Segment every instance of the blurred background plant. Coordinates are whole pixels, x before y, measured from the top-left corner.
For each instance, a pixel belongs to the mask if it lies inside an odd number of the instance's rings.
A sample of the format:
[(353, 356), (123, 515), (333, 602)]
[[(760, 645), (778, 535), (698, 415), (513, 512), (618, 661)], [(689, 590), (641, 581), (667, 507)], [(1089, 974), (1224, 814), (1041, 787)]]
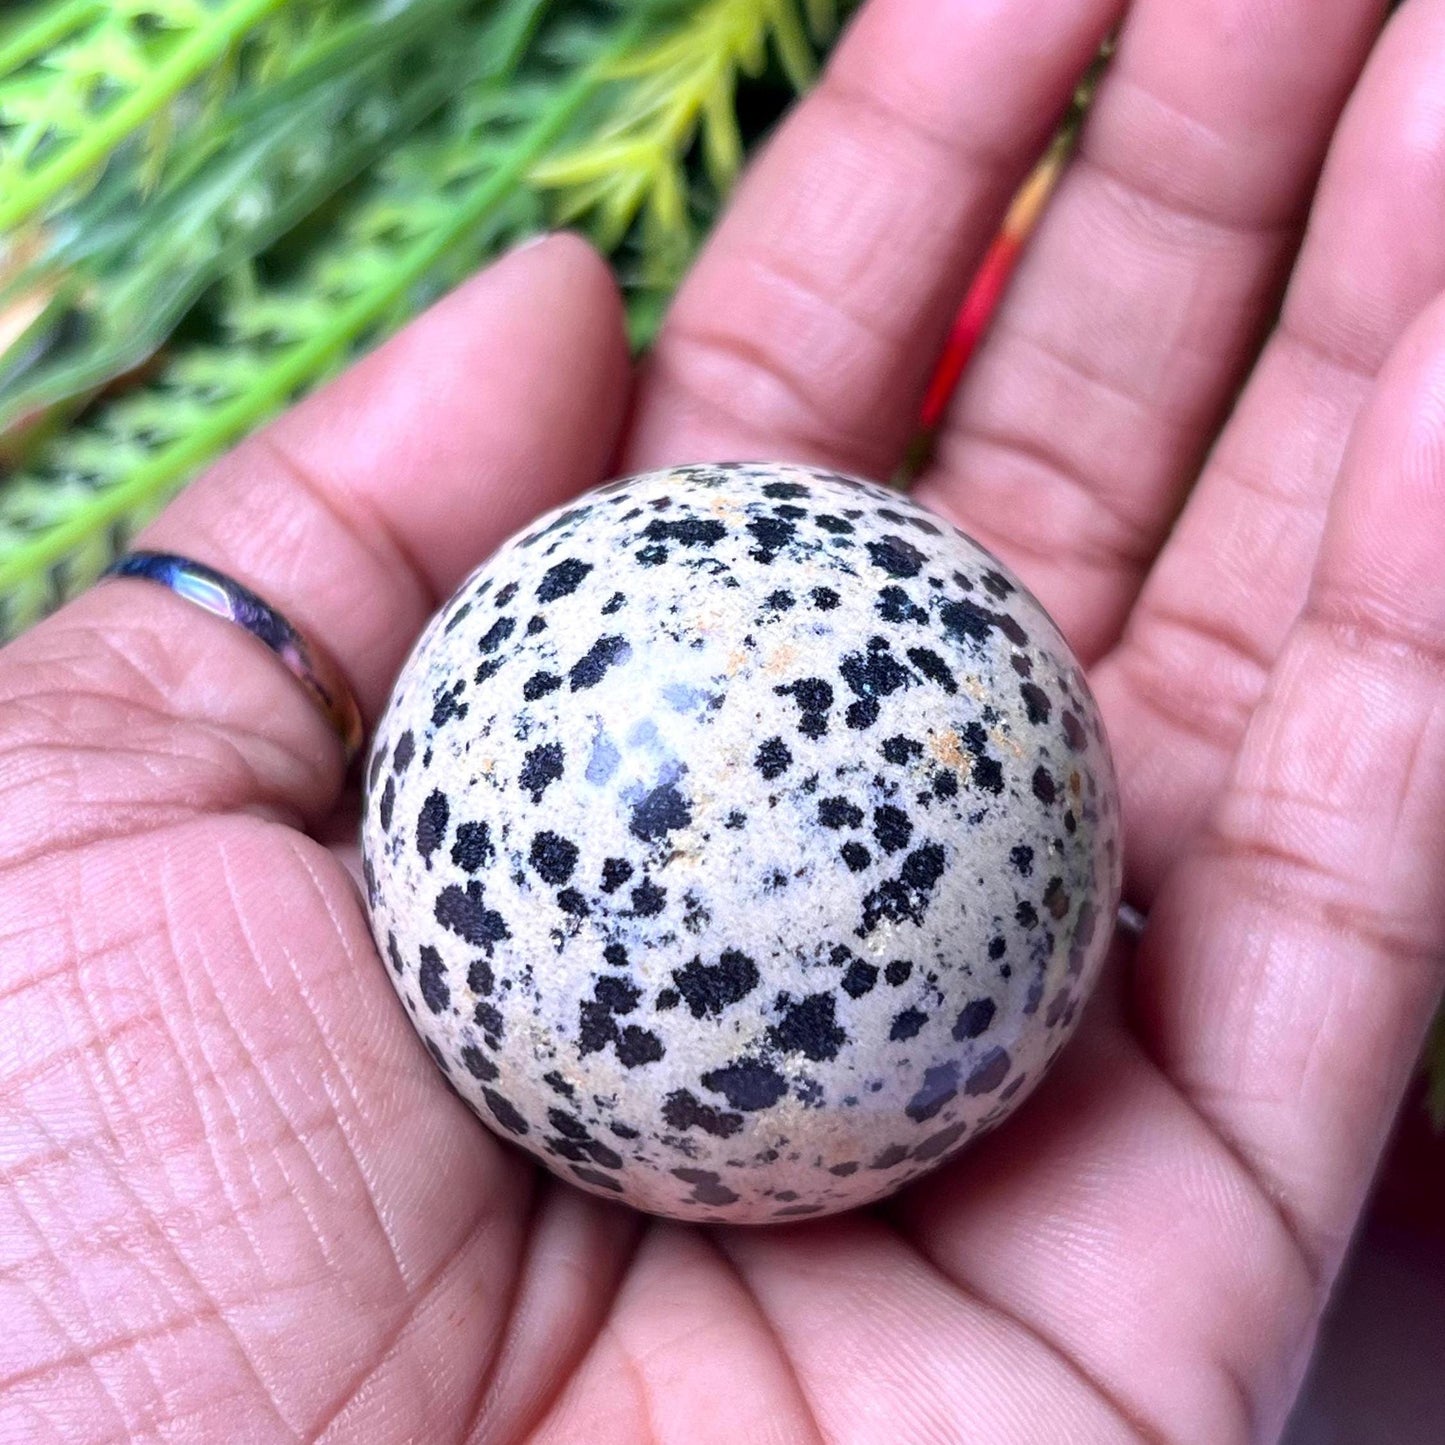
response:
[[(582, 228), (611, 258), (626, 297), (633, 344), (642, 348), (748, 154), (794, 95), (808, 85), (854, 0), (31, 0), (0, 19), (0, 642), (86, 586), (150, 516), (209, 460), (404, 322), (496, 252), (549, 225)], [(906, 472), (925, 458), (930, 434), (988, 323), (1023, 244), (1062, 171), (1098, 74), (1095, 66), (973, 280), (926, 400)], [(1445, 1128), (1445, 1020), (1432, 1036), (1429, 1106)]]

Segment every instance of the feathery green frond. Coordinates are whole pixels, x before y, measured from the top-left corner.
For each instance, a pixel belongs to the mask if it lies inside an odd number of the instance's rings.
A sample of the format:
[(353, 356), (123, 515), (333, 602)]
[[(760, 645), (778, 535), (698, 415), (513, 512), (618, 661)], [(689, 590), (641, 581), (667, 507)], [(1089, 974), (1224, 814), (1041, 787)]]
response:
[[(0, 503), (0, 635), (11, 635), (91, 579), (122, 534), (151, 514), (190, 473), (345, 361), (360, 341), (410, 315), (471, 267), (502, 230), (519, 230), (537, 218), (519, 181), (604, 82), (610, 62), (634, 42), (640, 26), (628, 24), (596, 63), (555, 86), (509, 87), (505, 82), (517, 55), (488, 84), (475, 86), (440, 133), (388, 162), (375, 189), (290, 286), (271, 291), (235, 282), (222, 313), (219, 342), (180, 351), (157, 381), (104, 407), (91, 423), (57, 437), (36, 470), (11, 482)], [(502, 14), (523, 41), (539, 0), (515, 0)]]
[[(37, 218), (71, 186), (87, 177), (123, 140), (154, 119), (188, 87), (214, 71), (261, 19), (286, 4), (288, 0), (114, 0), (90, 11), (75, 6), (79, 23), (61, 41), (25, 58), (19, 67), (0, 78), (0, 230), (13, 230), (19, 223)], [(26, 48), (22, 35), (11, 46), (21, 56)]]
[(0, 306), (18, 297), (44, 298), (8, 368), (0, 355), (0, 435), (56, 406), (81, 400), (152, 354), (206, 287), (244, 264), (282, 236), (443, 103), (475, 71), (479, 25), (467, 16), (468, 0), (414, 0), (402, 7), (377, 0), (321, 43), (302, 45), (269, 84), (228, 98), (200, 140), (176, 141), (158, 177), (146, 178), (136, 163), (114, 167), (43, 236), (33, 257), (0, 287)]

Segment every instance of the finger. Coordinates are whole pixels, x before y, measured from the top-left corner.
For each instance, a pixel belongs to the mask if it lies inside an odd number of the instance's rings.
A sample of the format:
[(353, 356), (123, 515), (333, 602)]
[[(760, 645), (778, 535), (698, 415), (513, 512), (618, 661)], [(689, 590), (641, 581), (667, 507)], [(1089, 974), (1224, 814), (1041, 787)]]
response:
[(1324, 1277), (1337, 1266), (1440, 991), (1445, 940), (1445, 518), (1445, 301), (1438, 301), (1411, 331), (1386, 369), (1352, 440), (1309, 600), (1284, 646), (1216, 812), (1160, 893), (1138, 966), (1141, 1018), (1158, 1057), (1200, 1111), (1258, 1175)]
[(1252, 355), (1295, 247), (1328, 137), (1379, 23), (1381, 0), (1320, 5), (1314, 0), (1215, 0), (1183, 6), (1169, 0), (1140, 0), (1131, 9), (1091, 109), (1078, 154), (1044, 217), (936, 444), (935, 463), (916, 491), (1021, 570), (1089, 663), (1116, 639), (1126, 613)]
[[(617, 297), (600, 261), (578, 241), (560, 237), (516, 253), (473, 280), (351, 372), (250, 441), (186, 491), (142, 538), (143, 545), (186, 553), (245, 582), (336, 656), (369, 716), (379, 708), (402, 657), (438, 599), (515, 526), (600, 476), (613, 445), (628, 377)], [(333, 802), (341, 773), (340, 751), (318, 711), (295, 681), (252, 639), (153, 585), (127, 581), (99, 587), (6, 649), (0, 671), (9, 806), (0, 829), (0, 853), (36, 846), (24, 802), (32, 789), (48, 789), (45, 816), (74, 839), (175, 809), (264, 806), (315, 821)], [(73, 775), (77, 749), (93, 752), (82, 780)]]
[(918, 1248), (961, 1290), (1008, 1316), (1063, 1358), (1134, 1426), (1130, 1439), (1209, 1442), (1275, 1439), (1295, 1388), (1320, 1296), (1270, 1202), (1244, 1168), (1144, 1054), (1106, 980), (1056, 1068), (1014, 1119), (903, 1196), (889, 1209)]
[(1445, 3), (1425, 0), (1402, 9), (1383, 37), (1346, 112), (1332, 150), (1279, 326), (1150, 579), (1119, 648), (1099, 665), (1093, 678), (1119, 758), (1130, 852), (1130, 894), (1144, 907), (1219, 790), (1274, 657), (1303, 601), (1345, 441), (1374, 375), (1400, 334), (1445, 281)]
[(1014, 186), (1043, 146), (1073, 87), (1120, 8), (1120, 0), (1006, 0), (986, 5), (957, 5), (945, 0), (871, 0), (841, 42), (820, 85), (783, 127), (751, 172), (673, 307), (649, 362), (627, 455), (630, 469), (704, 457), (797, 459), (884, 478), (892, 472), (911, 433), (927, 378), (969, 273), (996, 226)]

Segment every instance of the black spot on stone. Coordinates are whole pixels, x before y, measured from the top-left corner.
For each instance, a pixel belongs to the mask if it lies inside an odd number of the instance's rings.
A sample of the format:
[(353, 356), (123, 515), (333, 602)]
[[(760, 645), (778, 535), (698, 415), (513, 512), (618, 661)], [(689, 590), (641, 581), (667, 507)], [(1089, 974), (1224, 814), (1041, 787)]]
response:
[[(451, 697), (442, 698), (433, 712), (432, 719), (434, 727), (439, 727), (453, 716), (460, 718), (465, 717), (468, 711), (467, 704), (458, 705), (457, 701), (461, 687), (457, 687)], [(478, 684), (485, 683), (501, 669), (507, 659), (500, 655), (483, 660), (475, 674), (475, 680)]]
[(901, 869), (900, 879), (909, 887), (925, 893), (931, 890), (944, 873), (945, 855), (941, 845), (932, 842), (921, 847), (908, 854)]
[(819, 513), (814, 518), (814, 523), (822, 530), (831, 534), (843, 536), (852, 535), (855, 529), (851, 523), (843, 518), (829, 513)]
[(1048, 723), (1051, 715), (1051, 703), (1043, 689), (1033, 682), (1025, 682), (1020, 689), (1029, 722), (1036, 725)]
[(927, 1021), (928, 1015), (915, 1007), (909, 1007), (896, 1015), (892, 1021), (889, 1036), (891, 1042), (905, 1041), (915, 1037)]
[(779, 1023), (769, 1030), (769, 1041), (784, 1052), (800, 1052), (814, 1062), (825, 1062), (835, 1058), (841, 1046), (847, 1042), (848, 1035), (837, 1023), (835, 1015), (835, 996), (830, 992), (813, 994), (787, 1007)]
[(859, 998), (869, 994), (876, 984), (879, 970), (876, 966), (854, 958), (843, 977), (841, 984), (843, 991), (853, 998)]
[(765, 600), (765, 605), (768, 609), (776, 611), (786, 611), (794, 606), (796, 600), (792, 593), (784, 589), (779, 589), (770, 594)]
[(565, 1097), (575, 1098), (575, 1088), (561, 1074), (555, 1071), (550, 1071), (543, 1075), (543, 1081), (555, 1092)]
[(502, 1127), (517, 1135), (525, 1135), (530, 1131), (526, 1120), (510, 1101), (492, 1089), (484, 1087), (482, 1092), (485, 1103), (493, 1116)]
[(892, 805), (882, 805), (873, 811), (873, 835), (878, 844), (885, 852), (892, 853), (907, 847), (913, 832), (912, 822), (904, 811)]
[(897, 766), (906, 766), (913, 760), (922, 756), (923, 748), (921, 743), (902, 734), (898, 734), (885, 740), (882, 746), (882, 754), (888, 762)]
[(953, 1039), (960, 1041), (976, 1038), (986, 1031), (994, 1019), (997, 1007), (991, 998), (981, 998), (970, 1001), (959, 1014), (952, 1031)]
[(1081, 750), (1087, 745), (1087, 739), (1083, 726), (1075, 714), (1066, 710), (1062, 715), (1061, 721), (1066, 741), (1069, 747), (1076, 752)]
[(959, 1121), (930, 1136), (914, 1149), (912, 1156), (915, 1160), (927, 1160), (940, 1156), (961, 1139), (967, 1130), (967, 1121)]
[(530, 794), (532, 803), (539, 803), (547, 787), (563, 775), (565, 754), (561, 744), (555, 742), (540, 745), (529, 751), (524, 760), (519, 776), (519, 786)]
[(1032, 789), (1034, 796), (1047, 806), (1055, 802), (1057, 795), (1057, 787), (1054, 779), (1043, 766), (1039, 764), (1034, 773), (1032, 779)]
[(1010, 851), (1010, 862), (1014, 869), (1023, 877), (1031, 876), (1034, 859), (1034, 850), (1031, 846), (1024, 844), (1017, 844)]
[(537, 589), (536, 594), (538, 600), (545, 603), (557, 600), (573, 593), (592, 569), (592, 565), (577, 558), (567, 558), (548, 569)]
[(480, 882), (473, 880), (464, 889), (456, 885), (447, 885), (438, 896), (434, 911), (437, 921), (473, 945), (485, 947), (489, 955), (494, 944), (509, 937), (510, 933), (501, 914), (485, 906)]
[(818, 806), (818, 821), (824, 827), (831, 829), (856, 828), (862, 823), (864, 815), (861, 808), (840, 795), (819, 800)]
[(576, 1117), (563, 1110), (554, 1107), (548, 1110), (548, 1119), (553, 1128), (566, 1137), (581, 1141), (589, 1138), (588, 1130)]
[(544, 830), (535, 835), (530, 848), (529, 859), (532, 866), (546, 883), (560, 886), (567, 883), (572, 876), (578, 857), (578, 849), (575, 843), (549, 830)]
[(991, 1093), (1003, 1083), (1011, 1066), (1011, 1060), (1007, 1051), (1000, 1047), (994, 1047), (986, 1052), (971, 1071), (964, 1085), (965, 1094), (972, 1096)]
[(921, 623), (927, 621), (927, 613), (913, 602), (906, 590), (896, 584), (884, 587), (879, 591), (876, 609), (882, 619), (894, 623)]
[(857, 652), (847, 655), (840, 664), (839, 671), (851, 690), (859, 697), (875, 698), (889, 695), (910, 683), (912, 675), (895, 658), (887, 642), (881, 636), (869, 639), (866, 653)]
[(923, 1122), (934, 1117), (958, 1094), (959, 1067), (955, 1061), (948, 1062), (926, 1069), (922, 1084), (906, 1106), (905, 1113), (916, 1122)]
[(433, 790), (423, 804), (419, 814), (415, 838), (417, 851), (429, 866), (433, 854), (440, 845), (445, 835), (449, 819), (449, 803), (446, 794), (439, 790)]
[(386, 748), (383, 744), (374, 750), (370, 763), (367, 778), (367, 786), (369, 790), (374, 790), (377, 785), (381, 772), (386, 760)]
[(587, 1165), (574, 1163), (569, 1165), (569, 1169), (579, 1180), (608, 1190), (615, 1193), (623, 1193), (623, 1185), (619, 1180)]
[(843, 844), (840, 852), (846, 866), (853, 872), (859, 872), (867, 868), (871, 862), (871, 854), (866, 846), (856, 841), (851, 840)]
[(984, 588), (999, 600), (1003, 600), (1017, 589), (1000, 573), (995, 570), (987, 570), (981, 578)]
[(444, 633), (450, 633), (472, 612), (472, 602), (467, 602), (458, 607), (450, 616), (444, 626)]
[(616, 1136), (625, 1140), (634, 1140), (640, 1137), (640, 1131), (624, 1123), (615, 1120), (608, 1123), (609, 1130)]
[(616, 1054), (619, 1061), (629, 1069), (656, 1062), (664, 1058), (665, 1050), (659, 1035), (635, 1025), (628, 1025), (620, 1031), (616, 1043)]
[(544, 670), (534, 673), (523, 685), (523, 698), (528, 701), (534, 701), (558, 689), (561, 685), (561, 678), (556, 674)]
[(1015, 912), (1015, 918), (1019, 925), (1025, 928), (1032, 928), (1038, 924), (1038, 915), (1036, 910), (1030, 902), (1023, 900), (1017, 906)]
[(808, 495), (809, 489), (806, 485), (797, 482), (773, 481), (764, 485), (762, 489), (763, 494), (773, 500), (785, 501), (796, 500)]
[(716, 965), (705, 965), (696, 957), (682, 969), (673, 971), (672, 978), (693, 1016), (700, 1019), (706, 1016), (716, 1017), (728, 1006), (746, 997), (759, 984), (760, 975), (753, 959), (737, 949), (729, 948), (722, 952)]
[(669, 521), (656, 518), (648, 523), (643, 535), (651, 542), (674, 541), (690, 547), (711, 547), (726, 536), (727, 526), (720, 520), (708, 518), (687, 517)]
[(996, 628), (1017, 645), (1025, 645), (1029, 638), (1015, 619), (993, 611), (966, 599), (947, 601), (940, 609), (940, 620), (946, 632), (957, 641), (987, 642), (991, 632)]
[(772, 561), (779, 551), (788, 546), (796, 536), (796, 524), (790, 520), (774, 516), (764, 516), (751, 519), (746, 528), (758, 543), (750, 552), (751, 558), (766, 565)]
[(793, 763), (792, 755), (781, 737), (776, 736), (762, 743), (754, 759), (754, 766), (765, 779), (771, 780), (781, 775)]
[(651, 790), (633, 809), (629, 826), (633, 835), (644, 841), (651, 842), (664, 838), (672, 831), (687, 827), (692, 821), (691, 810), (687, 800), (673, 783), (665, 783)]
[(739, 1197), (735, 1192), (723, 1185), (716, 1172), (684, 1167), (671, 1170), (673, 1176), (694, 1186), (691, 1202), (718, 1206), (736, 1202)]
[(489, 996), (495, 987), (495, 976), (489, 962), (483, 957), (473, 961), (469, 967), (467, 980), (469, 989), (477, 996)]
[(569, 887), (560, 890), (557, 895), (557, 904), (560, 910), (573, 917), (584, 918), (590, 915), (590, 907), (584, 895), (577, 889)]
[(491, 627), (478, 641), (478, 649), (484, 654), (494, 654), (516, 629), (516, 620), (508, 615), (497, 619)]
[(404, 971), (404, 963), (399, 951), (394, 934), (388, 932), (386, 947), (386, 952), (395, 972), (400, 976)]
[(603, 606), (600, 610), (603, 615), (613, 615), (625, 605), (626, 599), (625, 594), (619, 591), (614, 593)]
[(546, 629), (547, 624), (544, 616), (538, 614), (529, 619), (526, 629), (526, 636), (532, 636), (538, 634)]
[(957, 692), (957, 684), (953, 673), (942, 658), (933, 650), (923, 647), (908, 648), (907, 655), (909, 659), (924, 677), (940, 686), (947, 694), (952, 695)]
[(389, 776), (378, 804), (378, 817), (383, 833), (389, 833), (391, 826), (396, 793), (394, 777)]
[(493, 601), (494, 608), (500, 609), (508, 604), (515, 596), (518, 590), (518, 584), (514, 581), (508, 583), (498, 591)]
[(924, 554), (903, 538), (888, 534), (882, 539), (868, 543), (866, 549), (873, 564), (894, 577), (902, 578), (915, 576), (920, 570), (925, 559)]
[(959, 786), (956, 774), (952, 770), (947, 769), (938, 771), (933, 780), (933, 791), (936, 796), (941, 799), (951, 798), (957, 795)]
[(595, 1000), (611, 1013), (624, 1015), (633, 1011), (641, 999), (641, 991), (627, 979), (610, 975), (603, 975), (596, 980), (594, 990)]
[(848, 1177), (857, 1172), (859, 1165), (857, 1161), (845, 1161), (830, 1167), (828, 1172), (838, 1177)]
[(473, 1045), (464, 1045), (460, 1052), (460, 1058), (463, 1065), (473, 1076), (485, 1082), (494, 1081), (498, 1076), (498, 1069), (482, 1052)]
[(870, 1170), (883, 1170), (890, 1169), (902, 1162), (908, 1157), (908, 1151), (905, 1146), (898, 1144), (893, 1144), (884, 1149), (868, 1166)]
[(648, 878), (631, 891), (632, 912), (638, 917), (651, 917), (661, 913), (666, 903), (666, 891)]
[(787, 1093), (787, 1081), (774, 1068), (762, 1061), (744, 1059), (702, 1075), (701, 1082), (709, 1091), (723, 1094), (732, 1108), (747, 1112), (769, 1108)]
[(614, 892), (632, 877), (634, 871), (632, 863), (623, 858), (609, 857), (603, 862), (601, 887), (603, 892), (610, 894)]
[(440, 1013), (450, 1005), (450, 995), (444, 974), (442, 960), (437, 950), (429, 945), (422, 945), (420, 952), (419, 986), (424, 1001), (431, 1012), (435, 1014)]
[(900, 986), (907, 981), (911, 975), (913, 966), (911, 960), (903, 959), (896, 959), (889, 962), (885, 969), (885, 979), (892, 986)]
[(410, 763), (415, 753), (415, 744), (413, 734), (409, 730), (404, 732), (398, 740), (393, 752), (392, 769), (393, 774), (397, 775), (404, 774)]
[(607, 635), (599, 638), (584, 656), (573, 665), (568, 674), (570, 688), (573, 692), (589, 689), (598, 684), (611, 667), (627, 660), (631, 655), (631, 647), (621, 635)]
[(834, 697), (832, 686), (822, 678), (807, 677), (788, 684), (775, 687), (775, 693), (781, 695), (791, 695), (803, 713), (824, 713), (833, 705)]
[(731, 810), (724, 821), (724, 828), (735, 831), (742, 829), (746, 823), (746, 814), (738, 810)]
[(1007, 950), (1007, 942), (1003, 935), (996, 935), (990, 941), (988, 947), (988, 956), (991, 961), (997, 961), (1003, 957)]
[(504, 1032), (504, 1021), (498, 1009), (484, 999), (475, 1005), (473, 1016), (475, 1024), (483, 1030), (488, 1044), (493, 1047), (498, 1047)]
[(845, 719), (847, 726), (854, 730), (865, 730), (876, 721), (879, 713), (879, 704), (874, 697), (854, 700), (846, 710)]
[(651, 567), (659, 565), (666, 561), (669, 555), (668, 549), (660, 544), (653, 543), (639, 549), (635, 555), (637, 563), (644, 567)]
[(676, 1007), (681, 1001), (681, 995), (676, 989), (666, 988), (658, 993), (654, 1006), (656, 1011), (667, 1011)]
[(838, 607), (840, 603), (839, 595), (833, 589), (821, 586), (813, 589), (810, 596), (815, 607), (822, 611), (830, 611)]
[(450, 1065), (435, 1041), (429, 1038), (424, 1040), (425, 1047), (434, 1061), (444, 1074), (451, 1075)]
[(695, 1127), (712, 1136), (726, 1139), (737, 1133), (745, 1123), (741, 1113), (727, 1112), (703, 1103), (688, 1090), (678, 1090), (669, 1094), (663, 1102), (662, 1119), (672, 1128), (682, 1132)]
[(487, 822), (469, 822), (458, 824), (450, 856), (453, 864), (468, 874), (474, 873), (494, 858), (494, 850)]

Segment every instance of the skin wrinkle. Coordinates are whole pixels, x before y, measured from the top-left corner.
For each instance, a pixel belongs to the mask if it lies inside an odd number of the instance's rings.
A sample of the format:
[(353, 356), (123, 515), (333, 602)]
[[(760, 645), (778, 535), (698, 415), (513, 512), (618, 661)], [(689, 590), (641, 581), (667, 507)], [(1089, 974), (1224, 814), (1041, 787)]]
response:
[[(411, 1287), (391, 1225), (383, 1215), (376, 1197), (375, 1177), (364, 1165), (351, 1130), (347, 1127), (344, 1108), (339, 1107), (330, 1083), (330, 1069), (322, 1068), (319, 1078), (330, 1102), (333, 1121), (345, 1147), (378, 1230), (386, 1242), (389, 1255), (403, 1289)], [(283, 948), (282, 955), (296, 989), (313, 1020), (322, 1045), (322, 1057), (335, 1067), (345, 1087), (348, 1105), (365, 1121), (366, 1113), (361, 1096), (336, 1039), (329, 1034), (323, 1013), (307, 984), (293, 952)], [(317, 873), (293, 839), (286, 839), (288, 850), (310, 880), (311, 890), (327, 914), (334, 938), (350, 966), (359, 963)], [(254, 961), (260, 957), (239, 900), (229, 858), (223, 848), (221, 856), (222, 867), (233, 908)]]

